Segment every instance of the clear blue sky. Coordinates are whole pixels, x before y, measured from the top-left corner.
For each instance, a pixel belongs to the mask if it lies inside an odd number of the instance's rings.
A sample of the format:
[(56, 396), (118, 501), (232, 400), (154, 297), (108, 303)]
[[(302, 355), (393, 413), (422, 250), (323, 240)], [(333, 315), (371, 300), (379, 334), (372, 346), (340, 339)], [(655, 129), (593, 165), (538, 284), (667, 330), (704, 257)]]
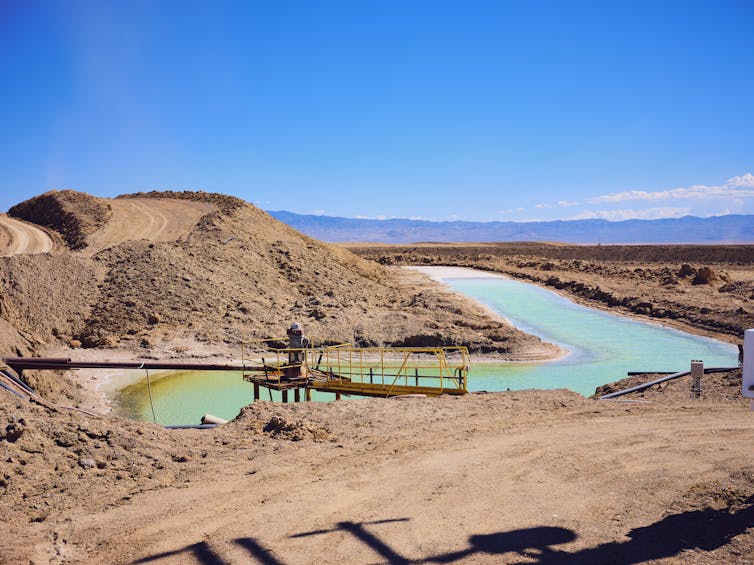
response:
[(606, 1), (298, 1), (253, 2), (0, 0), (0, 210), (50, 189), (70, 188), (101, 196), (153, 189), (198, 189), (235, 194), (266, 209), (345, 216), (451, 218), (472, 220), (658, 217), (754, 212), (754, 0)]

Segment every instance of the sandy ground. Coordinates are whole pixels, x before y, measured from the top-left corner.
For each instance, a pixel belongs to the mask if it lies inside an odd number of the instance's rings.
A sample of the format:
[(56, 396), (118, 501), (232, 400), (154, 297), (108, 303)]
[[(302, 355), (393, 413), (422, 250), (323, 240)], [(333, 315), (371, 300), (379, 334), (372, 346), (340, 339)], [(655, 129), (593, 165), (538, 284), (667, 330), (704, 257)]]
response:
[(89, 237), (89, 244), (85, 251), (87, 255), (92, 255), (106, 248), (128, 241), (143, 239), (156, 242), (164, 242), (176, 240), (188, 234), (202, 216), (216, 209), (214, 205), (204, 202), (172, 199), (123, 198), (121, 199), (108, 199), (107, 202), (112, 210), (112, 216), (104, 226)]
[(35, 254), (52, 252), (56, 244), (50, 234), (37, 226), (17, 219), (7, 217), (6, 215), (0, 215), (0, 256), (9, 256), (17, 254)]
[[(77, 416), (78, 437), (50, 432), (52, 448), (38, 451), (45, 443), (34, 415), (27, 415), (26, 433), (13, 443), (0, 441), (8, 491), (1, 504), (8, 521), (0, 536), (1, 562), (14, 563), (335, 563), (751, 563), (754, 552), (754, 462), (751, 457), (754, 413), (741, 406), (704, 401), (675, 404), (595, 401), (564, 391), (524, 391), (438, 399), (372, 400), (280, 406), (264, 402), (249, 408), (235, 422), (211, 431), (163, 431), (144, 423), (129, 435), (102, 436), (99, 421)], [(50, 479), (40, 472), (36, 489), (27, 487), (24, 499), (13, 488), (25, 468), (39, 468), (41, 458), (56, 466)], [(89, 454), (94, 462), (90, 469), (81, 466)]]

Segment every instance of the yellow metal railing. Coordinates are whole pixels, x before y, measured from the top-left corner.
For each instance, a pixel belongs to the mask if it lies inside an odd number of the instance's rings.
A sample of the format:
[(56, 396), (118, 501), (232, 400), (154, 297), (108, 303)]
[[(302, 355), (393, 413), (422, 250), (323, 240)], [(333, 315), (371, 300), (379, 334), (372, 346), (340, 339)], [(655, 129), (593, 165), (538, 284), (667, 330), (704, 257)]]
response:
[(268, 339), (245, 344), (242, 351), (243, 365), (254, 366), (254, 372), (258, 374), (261, 367), (268, 378), (279, 379), (291, 368), (304, 367), (311, 384), (314, 388), (334, 385), (366, 390), (380, 389), (390, 396), (395, 390), (405, 391), (409, 387), (417, 389), (429, 389), (438, 393), (449, 392), (462, 393), (467, 391), (467, 377), (470, 364), (470, 358), (466, 347), (380, 347), (360, 348), (346, 344), (312, 347), (304, 349), (270, 348), (268, 344), (284, 342), (284, 339)]

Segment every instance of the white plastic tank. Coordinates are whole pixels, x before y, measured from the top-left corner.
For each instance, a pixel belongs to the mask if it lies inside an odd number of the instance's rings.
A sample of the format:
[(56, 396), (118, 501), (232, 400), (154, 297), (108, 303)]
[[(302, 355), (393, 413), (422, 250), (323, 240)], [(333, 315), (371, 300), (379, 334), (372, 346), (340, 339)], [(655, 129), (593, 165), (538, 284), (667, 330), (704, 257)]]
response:
[(744, 333), (744, 348), (743, 371), (743, 394), (745, 397), (754, 398), (754, 329), (747, 329)]

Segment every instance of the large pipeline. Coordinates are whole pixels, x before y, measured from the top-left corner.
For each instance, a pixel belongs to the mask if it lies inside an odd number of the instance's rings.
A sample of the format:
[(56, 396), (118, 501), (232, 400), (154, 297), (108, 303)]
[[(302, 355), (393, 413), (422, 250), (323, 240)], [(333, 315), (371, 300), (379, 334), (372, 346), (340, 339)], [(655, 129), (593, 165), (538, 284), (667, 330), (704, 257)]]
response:
[[(660, 383), (688, 375), (691, 372), (687, 370), (662, 377), (647, 383), (642, 384), (618, 391), (601, 396), (599, 400), (609, 399), (630, 393), (640, 391)], [(704, 368), (704, 374), (710, 373), (723, 372), (741, 368), (739, 367), (720, 367), (716, 368)]]
[(188, 424), (190, 425), (168, 425), (162, 426), (166, 429), (212, 429), (217, 427), (217, 424), (200, 424), (194, 425)]
[(1, 388), (19, 397), (20, 398), (24, 399), (27, 397), (25, 397), (20, 393), (2, 382), (0, 382), (0, 388)]
[(36, 392), (30, 387), (10, 371), (4, 369), (0, 369), (0, 372), (18, 386), (24, 390), (29, 394), (36, 395)]
[(244, 365), (189, 363), (161, 362), (101, 362), (73, 361), (69, 358), (19, 357), (14, 357), (3, 360), (19, 374), (25, 369), (48, 370), (62, 370), (100, 368), (123, 369), (172, 370), (196, 370), (219, 371), (264, 371), (263, 367)]

